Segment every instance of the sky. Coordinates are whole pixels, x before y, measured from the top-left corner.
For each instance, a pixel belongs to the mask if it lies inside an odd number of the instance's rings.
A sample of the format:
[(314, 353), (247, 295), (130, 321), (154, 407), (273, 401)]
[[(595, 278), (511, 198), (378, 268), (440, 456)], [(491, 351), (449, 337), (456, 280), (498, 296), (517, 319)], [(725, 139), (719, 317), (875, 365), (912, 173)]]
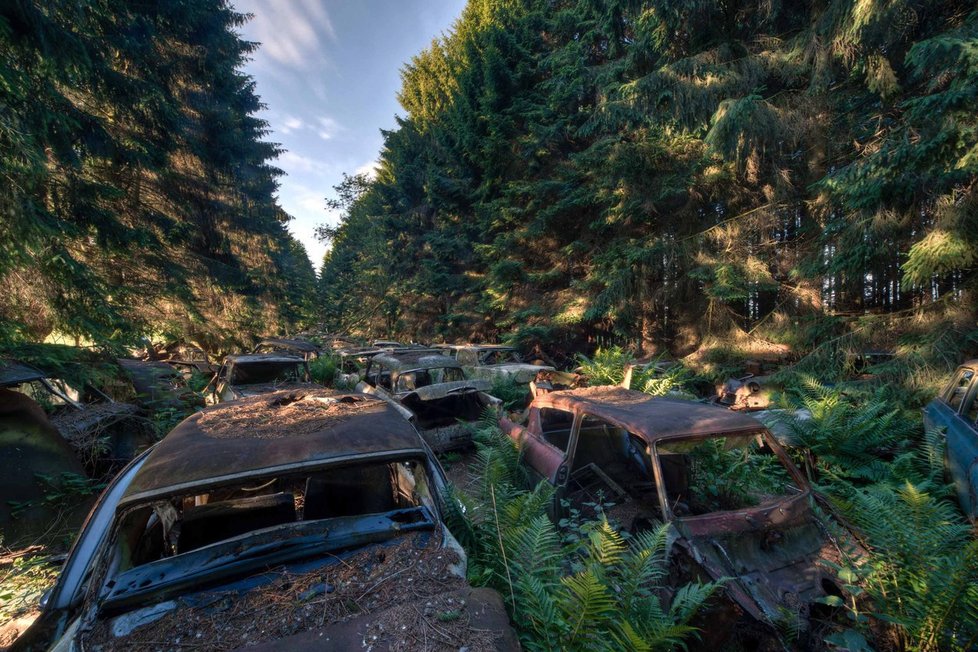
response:
[(255, 16), (239, 30), (245, 40), (262, 43), (243, 70), (255, 78), (258, 94), (267, 108), (258, 115), (270, 124), (271, 133), (266, 139), (280, 144), (286, 151), (273, 163), (287, 174), (280, 178), (279, 203), (294, 218), (288, 227), (304, 245), (318, 270), (327, 247), (313, 236), (316, 225), (338, 222), (339, 214), (326, 210), (325, 201), (344, 174), (370, 173), (383, 145), (380, 130), (395, 127), (394, 114), (405, 115), (395, 96), (400, 88), (400, 71), (409, 60), (450, 29), (465, 5), (465, 0), (231, 0), (237, 11)]

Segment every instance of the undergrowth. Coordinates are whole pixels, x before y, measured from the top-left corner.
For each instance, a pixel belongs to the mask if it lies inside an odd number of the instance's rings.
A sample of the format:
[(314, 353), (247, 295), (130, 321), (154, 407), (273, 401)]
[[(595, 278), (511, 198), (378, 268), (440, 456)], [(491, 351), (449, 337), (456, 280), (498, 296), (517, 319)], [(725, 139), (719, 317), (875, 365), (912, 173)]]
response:
[(827, 496), (836, 513), (852, 526), (865, 543), (869, 554), (854, 558), (837, 569), (840, 581), (858, 600), (837, 602), (848, 614), (853, 628), (826, 639), (834, 644), (856, 648), (921, 652), (974, 650), (978, 640), (978, 546), (972, 526), (964, 519), (944, 481), (944, 437), (940, 431), (924, 431), (919, 418), (882, 390), (851, 394), (838, 387), (827, 387), (808, 377), (783, 400), (786, 407), (808, 412), (801, 420), (787, 414), (782, 417), (788, 444), (816, 487)]
[[(694, 381), (694, 373), (679, 363), (665, 363), (661, 358), (638, 366), (633, 370), (630, 388), (655, 396), (670, 394), (679, 394), (693, 397), (690, 384)], [(577, 359), (582, 373), (587, 379), (590, 385), (620, 385), (625, 378), (627, 365), (633, 360), (634, 355), (618, 346), (607, 348), (599, 348), (591, 358), (578, 353)]]
[(663, 598), (668, 567), (667, 525), (626, 538), (604, 519), (569, 523), (559, 529), (546, 514), (554, 496), (551, 486), (542, 482), (526, 490), (527, 477), (514, 444), (495, 427), (483, 427), (478, 434), (476, 470), (482, 481), (471, 496), (457, 492), (447, 518), (449, 527), (467, 551), (471, 583), (495, 588), (502, 594), (523, 647), (528, 650), (664, 650), (683, 646), (697, 634), (690, 621), (718, 585), (693, 583), (680, 587), (668, 601)]

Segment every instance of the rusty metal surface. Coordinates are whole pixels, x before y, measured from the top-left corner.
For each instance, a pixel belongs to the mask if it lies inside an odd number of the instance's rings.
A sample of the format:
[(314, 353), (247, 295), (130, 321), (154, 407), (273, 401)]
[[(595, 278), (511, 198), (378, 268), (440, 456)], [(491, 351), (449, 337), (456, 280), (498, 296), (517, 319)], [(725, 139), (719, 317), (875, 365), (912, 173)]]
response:
[(288, 351), (292, 350), (301, 351), (304, 353), (313, 353), (319, 351), (319, 347), (312, 343), (305, 340), (295, 340), (282, 337), (273, 337), (261, 341), (255, 348), (256, 351), (261, 346), (278, 347), (279, 350)]
[[(382, 400), (359, 394), (336, 394), (324, 389), (295, 391), (280, 391), (206, 409), (187, 418), (157, 445), (127, 490), (122, 503), (189, 490), (198, 485), (214, 486), (224, 479), (273, 472), (277, 469), (300, 468), (351, 458), (417, 451), (423, 451), (423, 444), (416, 430), (395, 410)], [(290, 405), (298, 401), (339, 402), (321, 416), (305, 415), (291, 427), (297, 434), (289, 434)], [(200, 428), (200, 419), (219, 419), (222, 414), (235, 418), (241, 429), (238, 436), (224, 432), (217, 437)], [(350, 418), (344, 418), (333, 410), (350, 411)]]
[(547, 393), (534, 399), (533, 407), (553, 407), (576, 414), (588, 414), (617, 424), (650, 443), (663, 438), (704, 435), (760, 432), (765, 430), (765, 426), (752, 417), (715, 406), (692, 401), (650, 396), (644, 393), (615, 386), (599, 386)]

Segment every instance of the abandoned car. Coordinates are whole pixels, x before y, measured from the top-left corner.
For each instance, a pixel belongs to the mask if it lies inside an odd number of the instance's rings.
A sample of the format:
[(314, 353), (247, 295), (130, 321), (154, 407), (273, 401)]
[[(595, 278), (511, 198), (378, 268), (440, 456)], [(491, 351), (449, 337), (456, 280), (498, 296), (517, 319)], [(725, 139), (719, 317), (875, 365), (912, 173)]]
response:
[(466, 375), (471, 378), (483, 378), (491, 381), (498, 380), (512, 381), (520, 384), (532, 382), (542, 371), (553, 372), (555, 367), (525, 363), (515, 348), (503, 345), (481, 344), (448, 345), (443, 344), (435, 347), (443, 350), (461, 364)]
[(769, 378), (755, 376), (751, 374), (742, 377), (729, 379), (723, 384), (716, 387), (716, 395), (711, 401), (735, 411), (753, 411), (766, 410), (772, 406), (771, 392), (763, 390), (763, 383)]
[(62, 379), (56, 378), (30, 365), (10, 360), (0, 360), (0, 386), (26, 395), (42, 406), (51, 422), (84, 463), (90, 467), (98, 466), (102, 470), (130, 459), (153, 442), (151, 429), (139, 418), (137, 405), (118, 402), (90, 384), (75, 388)]
[(225, 649), (262, 645), (277, 649), (360, 649), (366, 639), (379, 649), (418, 648), (425, 634), (419, 622), (426, 617), (472, 650), (519, 649), (498, 593), (466, 584), (466, 555), (441, 520), (447, 498), (443, 471), (414, 428), (385, 402), (365, 395), (338, 395), (323, 389), (282, 391), (205, 409), (182, 422), (162, 442), (135, 460), (108, 487), (90, 515), (34, 625), (17, 641), (16, 649), (42, 649), (54, 641), (56, 650), (141, 650), (186, 647)]
[(657, 398), (620, 387), (603, 386), (542, 394), (531, 403), (526, 428), (502, 418), (500, 425), (518, 444), (532, 475), (556, 487), (551, 516), (559, 520), (566, 509), (586, 510), (602, 504), (609, 519), (635, 531), (657, 522), (670, 522), (677, 552), (694, 577), (733, 578), (724, 585), (733, 613), (745, 613), (767, 626), (782, 621), (785, 614), (796, 614), (803, 623), (810, 601), (823, 595), (832, 576), (820, 567), (817, 560), (834, 551), (813, 514), (811, 486), (763, 425), (751, 417), (714, 406), (670, 398)]
[(353, 388), (361, 381), (368, 361), (371, 357), (391, 350), (374, 347), (352, 347), (335, 351), (333, 355), (336, 361), (336, 373), (333, 384), (338, 387)]
[(945, 466), (948, 475), (952, 481), (961, 507), (967, 517), (974, 522), (978, 516), (978, 383), (975, 378), (978, 373), (978, 358), (966, 362), (956, 370), (950, 381), (940, 394), (925, 407), (923, 415), (925, 428), (942, 428), (945, 433)]
[(424, 439), (436, 452), (464, 447), (471, 443), (473, 427), (487, 409), (498, 410), (501, 400), (487, 393), (492, 383), (484, 379), (467, 380), (458, 361), (429, 348), (378, 354), (369, 359), (362, 381), (355, 387), (359, 391), (378, 396), (395, 405), (418, 429)]
[(310, 387), (317, 387), (311, 381), (310, 371), (307, 361), (300, 357), (284, 354), (243, 354), (228, 356), (212, 381), (211, 402), (229, 401), (283, 389)]
[(189, 407), (203, 406), (204, 402), (201, 396), (190, 389), (186, 376), (177, 369), (164, 362), (120, 358), (116, 361), (126, 374), (131, 382), (136, 394), (136, 401), (146, 410), (169, 409), (181, 410)]
[(313, 360), (321, 354), (320, 347), (313, 343), (304, 339), (274, 338), (269, 338), (261, 341), (253, 350), (253, 354), (266, 354), (283, 353), (303, 358), (307, 360)]

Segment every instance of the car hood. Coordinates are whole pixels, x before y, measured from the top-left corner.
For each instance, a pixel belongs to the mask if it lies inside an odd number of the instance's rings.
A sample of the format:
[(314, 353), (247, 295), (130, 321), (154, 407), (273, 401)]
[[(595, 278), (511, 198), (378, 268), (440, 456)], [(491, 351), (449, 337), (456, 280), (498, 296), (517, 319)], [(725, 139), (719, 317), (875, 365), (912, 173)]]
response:
[(834, 550), (810, 511), (807, 494), (801, 494), (769, 506), (677, 520), (673, 523), (681, 536), (678, 542), (714, 580), (732, 578), (725, 588), (731, 597), (753, 617), (764, 622), (774, 623), (783, 617), (785, 610), (797, 613), (801, 607), (824, 594), (822, 567), (819, 560), (831, 556)]
[(313, 383), (303, 382), (288, 382), (286, 383), (269, 383), (242, 385), (233, 385), (229, 387), (230, 391), (238, 398), (254, 396), (282, 390), (300, 389), (307, 388), (316, 388), (321, 387)]
[[(475, 632), (491, 631), (502, 644), (495, 649), (518, 650), (502, 601), (495, 592), (470, 589), (465, 579), (464, 554), (448, 532), (439, 527), (416, 532), (402, 531), (363, 547), (338, 541), (331, 547), (328, 540), (342, 533), (331, 527), (325, 533), (324, 550), (334, 550), (299, 563), (265, 565), (254, 572), (239, 572), (233, 582), (196, 583), (185, 591), (117, 613), (101, 611), (93, 625), (80, 634), (85, 648), (110, 647), (115, 650), (186, 637), (193, 641), (193, 631), (205, 633), (204, 646), (224, 649), (260, 645), (265, 649), (346, 649), (360, 646), (369, 630), (377, 645), (400, 642), (406, 627), (417, 627), (420, 605), (432, 616), (461, 613), (442, 622), (446, 630), (478, 628), (471, 631), (454, 631), (454, 637), (464, 641), (475, 637)], [(371, 628), (380, 619), (406, 626)]]
[(468, 380), (434, 384), (419, 388), (399, 395), (400, 398), (405, 398), (409, 396), (415, 396), (422, 401), (427, 401), (441, 399), (453, 395), (463, 394), (475, 392), (487, 392), (491, 387), (491, 382), (484, 379), (474, 379)]

